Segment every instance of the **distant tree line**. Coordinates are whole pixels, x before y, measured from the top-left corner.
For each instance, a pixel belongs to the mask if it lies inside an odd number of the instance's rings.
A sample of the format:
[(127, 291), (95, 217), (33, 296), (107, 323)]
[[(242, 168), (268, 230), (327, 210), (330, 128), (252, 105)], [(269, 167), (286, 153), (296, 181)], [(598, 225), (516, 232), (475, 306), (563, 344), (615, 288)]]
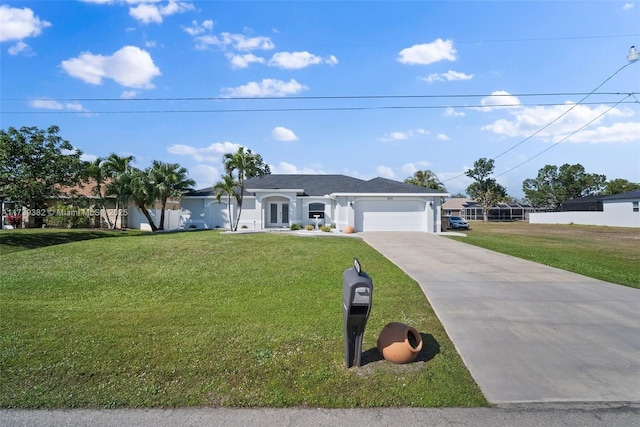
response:
[[(538, 171), (537, 177), (523, 180), (522, 188), (525, 196), (523, 203), (529, 203), (535, 207), (543, 207), (552, 210), (559, 210), (563, 202), (577, 198), (595, 195), (608, 195), (619, 194), (640, 189), (640, 183), (631, 182), (625, 179), (615, 179), (608, 181), (605, 175), (587, 173), (581, 164), (563, 164), (562, 166), (546, 165)], [(518, 200), (514, 197), (509, 196), (506, 189), (493, 178), (494, 164), (494, 159), (479, 158), (474, 164), (473, 168), (468, 169), (464, 174), (475, 181), (467, 187), (466, 194), (482, 206), (484, 213), (484, 221), (488, 220), (488, 209), (500, 202), (512, 202)], [(403, 182), (437, 190), (447, 191), (435, 173), (429, 170), (415, 172), (413, 176)], [(451, 197), (464, 197), (464, 194), (456, 194)]]

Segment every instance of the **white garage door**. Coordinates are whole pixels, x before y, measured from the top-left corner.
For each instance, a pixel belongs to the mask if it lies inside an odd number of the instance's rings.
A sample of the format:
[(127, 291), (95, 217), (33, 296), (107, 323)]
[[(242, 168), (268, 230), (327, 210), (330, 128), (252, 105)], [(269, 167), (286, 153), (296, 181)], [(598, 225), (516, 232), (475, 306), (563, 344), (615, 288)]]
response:
[(383, 200), (385, 201), (358, 201), (355, 205), (355, 227), (356, 231), (427, 231), (427, 214), (425, 211), (425, 202), (417, 201)]

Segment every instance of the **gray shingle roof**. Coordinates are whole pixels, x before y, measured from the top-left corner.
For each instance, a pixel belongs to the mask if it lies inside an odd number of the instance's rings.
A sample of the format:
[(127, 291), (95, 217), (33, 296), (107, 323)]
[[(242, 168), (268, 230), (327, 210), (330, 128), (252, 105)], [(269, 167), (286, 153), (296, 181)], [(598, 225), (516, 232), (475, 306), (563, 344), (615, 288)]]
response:
[[(343, 175), (308, 175), (270, 174), (260, 178), (253, 178), (245, 181), (245, 189), (303, 189), (303, 196), (321, 196), (334, 193), (397, 193), (401, 194), (420, 193), (431, 193), (446, 194), (445, 192), (378, 177), (367, 181)], [(184, 196), (188, 197), (209, 196), (214, 194), (211, 187), (190, 192)]]

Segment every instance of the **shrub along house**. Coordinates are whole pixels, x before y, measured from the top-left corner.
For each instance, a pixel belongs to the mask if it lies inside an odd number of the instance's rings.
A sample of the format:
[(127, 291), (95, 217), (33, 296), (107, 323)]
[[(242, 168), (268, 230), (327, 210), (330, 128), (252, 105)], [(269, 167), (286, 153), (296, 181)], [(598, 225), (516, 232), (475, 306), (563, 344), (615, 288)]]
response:
[[(258, 178), (253, 178), (245, 182), (245, 191), (239, 227), (253, 229), (284, 228), (293, 224), (306, 225), (332, 225), (341, 231), (350, 225), (357, 231), (407, 231), (440, 232), (441, 219), (440, 206), (447, 193), (383, 178), (375, 178), (367, 181), (342, 175), (281, 175), (273, 174)], [(218, 202), (211, 187), (186, 194), (181, 202), (181, 228), (229, 228), (229, 223), (226, 196)], [(237, 207), (233, 203), (230, 214), (235, 215)]]

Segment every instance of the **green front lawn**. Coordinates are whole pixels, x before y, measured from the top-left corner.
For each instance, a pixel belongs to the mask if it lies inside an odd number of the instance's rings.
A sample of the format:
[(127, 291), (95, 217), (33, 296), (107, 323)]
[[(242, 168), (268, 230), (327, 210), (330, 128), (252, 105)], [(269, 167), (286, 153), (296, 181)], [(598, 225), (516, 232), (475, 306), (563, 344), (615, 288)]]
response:
[(526, 222), (482, 222), (472, 221), (468, 231), (462, 230), (468, 237), (451, 237), (457, 240), (499, 252), (584, 275), (602, 280), (640, 289), (640, 228), (609, 227), (593, 226), (545, 224), (530, 224)]
[[(209, 231), (165, 234), (118, 233), (118, 238), (73, 237), (74, 242), (0, 254), (3, 274), (0, 286), (0, 407), (39, 408), (98, 407), (257, 406), (364, 407), (377, 406), (486, 406), (486, 401), (466, 369), (417, 284), (360, 239), (325, 237), (312, 238), (278, 234), (224, 234)], [(356, 256), (374, 281), (373, 306), (363, 345), (365, 367), (344, 368), (342, 320), (342, 274)], [(420, 330), (426, 346), (417, 363), (397, 366), (380, 359), (375, 348), (377, 333), (390, 321), (402, 321)], [(0, 232), (0, 244), (7, 244), (22, 233), (39, 235), (42, 241), (56, 238), (55, 230), (8, 230)]]

